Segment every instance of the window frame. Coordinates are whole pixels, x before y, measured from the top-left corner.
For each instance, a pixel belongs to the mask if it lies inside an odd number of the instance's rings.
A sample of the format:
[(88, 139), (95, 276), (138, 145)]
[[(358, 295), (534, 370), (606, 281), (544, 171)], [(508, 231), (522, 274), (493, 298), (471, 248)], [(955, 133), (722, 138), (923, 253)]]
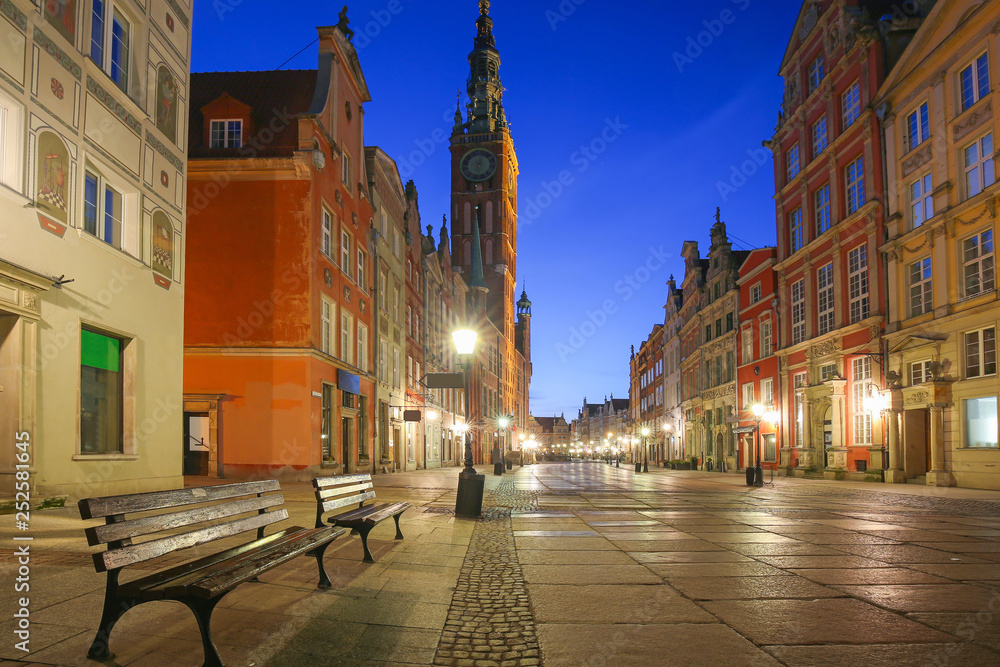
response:
[[(959, 259), (962, 267), (962, 289), (963, 299), (968, 299), (995, 291), (996, 287), (995, 239), (993, 229), (984, 229), (963, 239), (960, 248), (961, 255)], [(970, 290), (970, 274), (969, 269), (975, 265), (975, 276), (978, 283), (978, 289), (974, 292)], [(968, 258), (970, 248), (967, 244), (974, 239), (978, 239), (975, 247), (976, 255), (973, 259)], [(983, 246), (988, 246), (988, 250), (984, 250)]]
[[(825, 151), (829, 144), (829, 136), (827, 118), (825, 114), (817, 119), (811, 126), (811, 142), (814, 159), (819, 156)], [(820, 128), (823, 131), (819, 132)]]
[(872, 381), (871, 368), (871, 356), (859, 356), (851, 359), (852, 368), (851, 381), (851, 409), (853, 414), (852, 425), (852, 441), (854, 445), (869, 446), (873, 444), (872, 417), (871, 413), (865, 409), (865, 398), (871, 394)]
[[(994, 441), (983, 444), (975, 444), (972, 440), (970, 425), (970, 403), (975, 402), (992, 400), (993, 404), (993, 412), (995, 416), (998, 409), (998, 398), (996, 394), (990, 395), (967, 398), (962, 401), (962, 423), (964, 443), (964, 448), (979, 450), (984, 450), (997, 449), (1000, 444), (1000, 433), (993, 432)], [(994, 416), (993, 423), (996, 425), (997, 421)]]
[(926, 100), (920, 103), (913, 111), (906, 115), (906, 119), (904, 127), (902, 128), (907, 152), (911, 151), (921, 145), (930, 138), (929, 113), (929, 106)]
[(352, 245), (352, 239), (350, 234), (345, 230), (341, 229), (341, 250), (340, 265), (341, 271), (349, 277), (352, 277), (352, 255), (351, 251)]
[(823, 335), (832, 331), (836, 328), (835, 293), (835, 285), (833, 263), (829, 262), (817, 269), (816, 276), (817, 304), (817, 335)]
[(333, 258), (332, 242), (334, 225), (334, 214), (323, 205), (321, 217), (321, 250), (326, 257), (332, 260)]
[[(79, 388), (80, 403), (76, 418), (79, 435), (77, 451), (80, 457), (112, 457), (132, 454), (128, 443), (134, 439), (130, 432), (134, 415), (130, 414), (130, 403), (125, 394), (126, 376), (134, 377), (134, 369), (127, 358), (127, 352), (132, 341), (114, 333), (84, 325), (81, 329), (77, 377), (80, 383)], [(113, 379), (115, 385), (113, 389), (116, 397), (116, 409), (113, 415), (117, 428), (117, 447), (113, 450), (96, 449), (91, 451), (84, 451), (85, 441), (84, 411), (86, 407), (84, 381), (84, 368), (90, 368), (117, 373)], [(118, 370), (114, 371), (85, 363), (84, 348), (84, 333), (99, 336), (116, 342), (118, 346), (117, 362)]]
[[(990, 93), (989, 66), (988, 50), (982, 52), (967, 62), (966, 66), (958, 70), (957, 82), (958, 92), (957, 98), (961, 103), (961, 114), (977, 104)], [(970, 74), (971, 99), (967, 100), (963, 78), (967, 70)], [(983, 64), (987, 68), (984, 78), (979, 69)], [(986, 82), (986, 89), (982, 89), (983, 78)]]
[[(907, 368), (908, 370), (908, 378), (909, 386), (915, 386), (927, 382), (931, 377), (929, 367), (931, 363), (930, 358), (918, 361), (909, 363)], [(917, 380), (917, 370), (919, 367), (919, 383)]]
[[(963, 175), (964, 201), (980, 194), (989, 187), (996, 183), (996, 178), (994, 158), (994, 152), (995, 148), (992, 130), (980, 136), (961, 149), (960, 162)], [(969, 163), (969, 151), (974, 148), (977, 152), (978, 156), (972, 164)], [(989, 150), (984, 150), (984, 143), (989, 140)], [(974, 188), (972, 183), (973, 173), (976, 180)]]
[(24, 148), (23, 132), (25, 115), (23, 106), (3, 90), (0, 90), (0, 184), (12, 191), (23, 196), (24, 180), (24, 166), (23, 162)]
[(368, 326), (358, 320), (357, 325), (357, 361), (356, 366), (361, 370), (365, 372), (369, 371), (368, 358), (369, 347), (368, 342)]
[(853, 125), (860, 117), (862, 112), (860, 82), (859, 80), (855, 80), (852, 84), (847, 87), (841, 95), (841, 105), (843, 128), (844, 132)]
[(355, 276), (356, 282), (361, 290), (367, 294), (371, 288), (367, 283), (367, 252), (361, 248), (360, 242), (356, 252), (357, 256), (357, 272)]
[(819, 88), (826, 75), (825, 66), (824, 54), (820, 53), (810, 63), (807, 68), (807, 73), (808, 93), (810, 94)]
[(929, 255), (909, 264), (907, 268), (907, 281), (908, 295), (907, 304), (909, 317), (914, 317), (933, 312), (933, 270), (932, 259)]
[(785, 156), (786, 160), (786, 181), (791, 182), (801, 171), (801, 165), (799, 144), (797, 142), (788, 149)]
[(352, 158), (348, 151), (345, 148), (342, 152), (341, 160), (342, 176), (342, 182), (349, 192), (352, 191), (351, 182), (352, 184)]
[(805, 278), (803, 278), (790, 284), (791, 323), (791, 338), (793, 346), (806, 340), (805, 290)]
[(915, 229), (934, 217), (933, 184), (933, 174), (928, 171), (908, 183), (907, 192), (909, 196), (909, 209), (911, 224), (911, 229)]
[(771, 320), (767, 319), (760, 322), (760, 358), (765, 358), (771, 356), (773, 353), (773, 326)]
[(320, 324), (320, 349), (323, 353), (331, 356), (335, 356), (333, 329), (333, 324), (336, 320), (336, 305), (333, 301), (325, 295), (321, 295)]
[[(966, 379), (978, 379), (997, 375), (996, 334), (996, 326), (991, 326), (969, 331), (963, 332), (962, 346), (963, 356), (963, 366)], [(975, 357), (975, 373), (972, 373), (972, 365), (970, 361), (970, 336), (976, 336), (976, 340), (972, 343), (976, 346)]]
[[(141, 241), (139, 227), (139, 213), (135, 210), (139, 194), (134, 190), (123, 186), (124, 179), (118, 179), (115, 173), (105, 165), (93, 159), (88, 154), (83, 161), (81, 195), (81, 216), (79, 229), (89, 236), (115, 249), (141, 261), (142, 257)], [(108, 240), (100, 233), (91, 232), (87, 227), (87, 184), (89, 176), (94, 178), (98, 197), (95, 203), (95, 230), (106, 230), (107, 202), (107, 190), (111, 191), (121, 198), (120, 245)]]
[(863, 208), (866, 203), (865, 184), (865, 173), (864, 158), (862, 154), (846, 166), (844, 172), (846, 197), (845, 202), (847, 214), (850, 215)]
[[(131, 69), (132, 59), (135, 54), (135, 38), (136, 26), (140, 23), (123, 7), (123, 3), (118, 3), (113, 0), (92, 0), (90, 16), (90, 48), (87, 54), (119, 89), (128, 95), (131, 82)], [(115, 63), (115, 47), (114, 49), (116, 17), (120, 18), (127, 28), (127, 42), (124, 46), (125, 58), (124, 67)], [(100, 19), (100, 31), (95, 30), (96, 26), (95, 19), (98, 15), (96, 9), (99, 2), (102, 8)], [(115, 78), (114, 67), (121, 72), (120, 80)], [(95, 32), (99, 32), (99, 44), (95, 39)], [(99, 48), (99, 54), (94, 51)]]
[(832, 217), (830, 191), (830, 184), (827, 182), (816, 190), (813, 195), (814, 211), (815, 215), (817, 236), (821, 235), (832, 228)]
[(354, 322), (352, 314), (342, 307), (341, 312), (340, 351), (340, 359), (350, 365), (354, 366), (354, 351), (353, 347), (354, 341)]
[(862, 243), (848, 251), (849, 314), (851, 325), (860, 322), (870, 317), (870, 283), (868, 270), (867, 243)]
[(789, 239), (791, 252), (794, 253), (802, 249), (805, 244), (802, 216), (802, 210), (801, 206), (793, 210), (789, 215)]
[[(213, 149), (240, 148), (243, 144), (243, 118), (211, 118), (209, 121), (209, 147)], [(222, 145), (217, 145), (215, 139), (215, 130), (214, 128), (216, 124), (223, 124), (222, 141)], [(238, 138), (234, 144), (231, 135), (231, 123), (238, 123)]]

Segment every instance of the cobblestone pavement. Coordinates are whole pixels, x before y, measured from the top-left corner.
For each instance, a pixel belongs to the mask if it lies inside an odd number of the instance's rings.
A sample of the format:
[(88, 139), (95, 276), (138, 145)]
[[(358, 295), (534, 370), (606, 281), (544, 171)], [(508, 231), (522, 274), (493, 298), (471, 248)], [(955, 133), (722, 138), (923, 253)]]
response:
[(511, 509), (522, 511), (538, 509), (532, 493), (515, 490), (512, 478), (505, 478), (484, 500), (484, 511), (476, 526), (460, 574), (434, 661), (435, 665), (463, 667), (532, 667), (542, 664), (529, 598), (515, 548), (511, 520)]

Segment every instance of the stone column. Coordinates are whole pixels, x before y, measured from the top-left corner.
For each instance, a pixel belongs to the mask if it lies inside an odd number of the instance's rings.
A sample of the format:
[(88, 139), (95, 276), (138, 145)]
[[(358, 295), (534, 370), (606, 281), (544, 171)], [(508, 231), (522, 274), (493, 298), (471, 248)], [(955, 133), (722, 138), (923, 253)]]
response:
[(897, 403), (901, 403), (901, 397), (896, 389), (892, 394), (892, 406), (885, 415), (888, 420), (888, 449), (889, 467), (885, 472), (885, 483), (906, 483), (906, 478), (904, 472), (900, 442), (900, 420), (902, 416), (901, 411), (896, 407)]
[(928, 438), (931, 455), (932, 470), (927, 473), (926, 478), (927, 485), (936, 486), (955, 486), (954, 477), (951, 472), (947, 471), (944, 454), (944, 415), (945, 405), (940, 403), (934, 403), (929, 406), (930, 412), (930, 430)]

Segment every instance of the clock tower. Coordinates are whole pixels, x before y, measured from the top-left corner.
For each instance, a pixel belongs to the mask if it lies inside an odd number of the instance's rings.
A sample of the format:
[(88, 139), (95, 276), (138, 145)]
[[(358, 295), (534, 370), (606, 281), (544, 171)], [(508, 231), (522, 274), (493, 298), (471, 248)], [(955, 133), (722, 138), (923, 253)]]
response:
[(474, 48), (468, 57), (471, 72), (467, 82), (468, 102), (464, 119), (460, 104), (456, 112), (450, 148), (452, 155), (452, 246), (454, 265), (469, 279), (472, 263), (473, 226), (478, 223), (485, 281), (489, 291), (486, 297), (488, 318), (512, 346), (515, 336), (515, 300), (517, 235), (517, 188), (518, 164), (502, 101), (503, 88), (499, 74), (500, 56), (496, 49), (489, 0), (480, 0)]

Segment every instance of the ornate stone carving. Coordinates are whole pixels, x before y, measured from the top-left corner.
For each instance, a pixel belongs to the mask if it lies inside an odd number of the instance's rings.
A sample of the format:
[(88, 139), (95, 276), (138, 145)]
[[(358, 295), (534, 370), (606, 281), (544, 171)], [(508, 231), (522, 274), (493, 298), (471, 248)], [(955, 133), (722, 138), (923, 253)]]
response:
[(983, 120), (992, 115), (992, 100), (988, 100), (985, 105), (969, 114), (963, 121), (955, 124), (953, 131), (955, 141), (959, 141), (974, 130)]
[(819, 12), (817, 3), (813, 3), (805, 15), (798, 34), (800, 40), (805, 40), (815, 27), (818, 21)]
[(36, 295), (30, 292), (24, 291), (22, 297), (23, 307), (28, 310), (38, 312), (37, 299)]
[(901, 167), (903, 177), (907, 176), (928, 162), (932, 159), (932, 146), (929, 141), (924, 147), (914, 152), (903, 161)]
[(869, 327), (869, 332), (870, 340), (876, 340), (881, 334), (881, 328), (879, 324), (874, 324)]
[(831, 339), (809, 347), (806, 351), (806, 355), (807, 359), (815, 359), (833, 354), (841, 349), (841, 341), (838, 339)]
[(920, 391), (912, 394), (905, 399), (905, 403), (909, 405), (916, 405), (924, 403), (928, 400), (929, 393), (925, 391)]

